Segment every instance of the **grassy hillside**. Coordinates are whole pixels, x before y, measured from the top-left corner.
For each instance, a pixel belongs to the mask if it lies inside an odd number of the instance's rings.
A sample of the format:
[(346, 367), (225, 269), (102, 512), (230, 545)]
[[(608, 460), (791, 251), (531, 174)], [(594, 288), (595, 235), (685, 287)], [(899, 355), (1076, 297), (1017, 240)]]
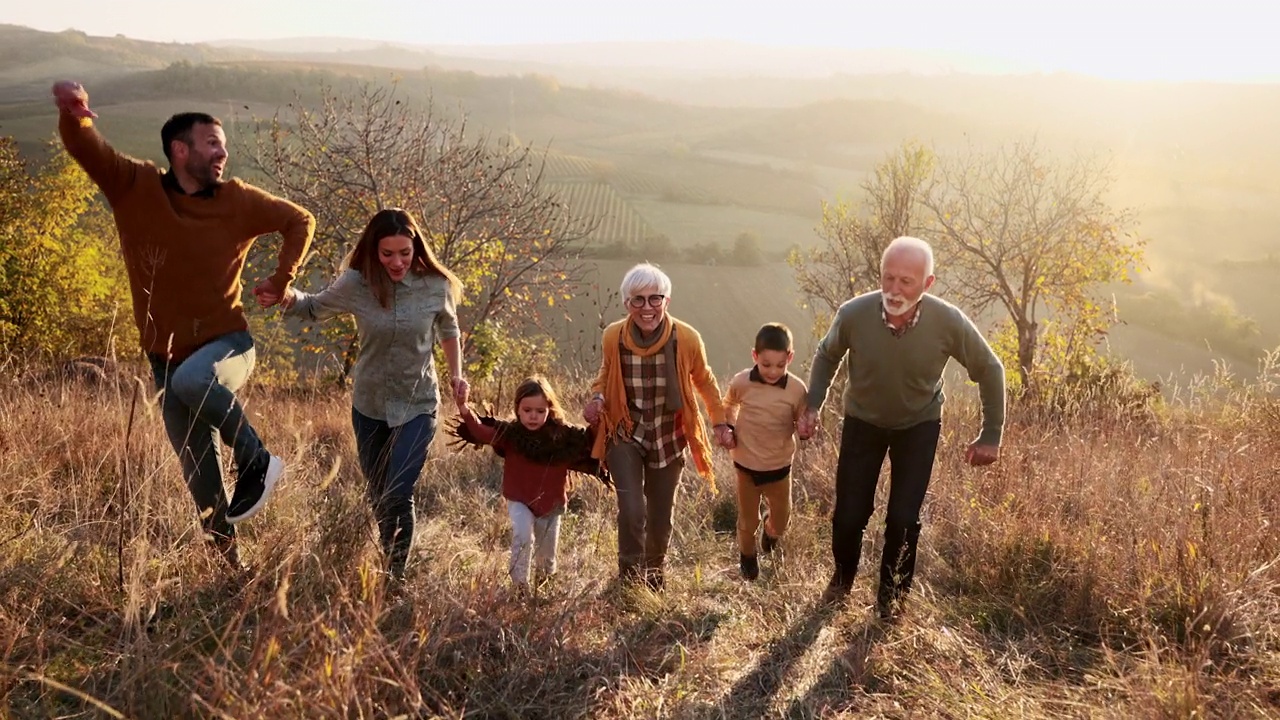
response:
[[(199, 541), (193, 509), (154, 407), (124, 391), (10, 383), (0, 389), (0, 715), (16, 717), (149, 717), (733, 718), (994, 717), (1045, 718), (1267, 718), (1280, 714), (1280, 538), (1270, 525), (1280, 506), (1272, 468), (1280, 451), (1280, 409), (1242, 394), (1195, 396), (1197, 413), (1135, 418), (1106, 410), (1053, 419), (1013, 414), (1001, 463), (978, 471), (961, 464), (962, 449), (978, 425), (974, 405), (956, 400), (947, 414), (926, 517), (915, 589), (899, 624), (883, 625), (873, 619), (874, 572), (861, 572), (848, 605), (827, 608), (816, 603), (828, 575), (835, 425), (801, 450), (796, 465), (795, 514), (780, 557), (766, 559), (756, 584), (737, 579), (731, 464), (718, 454), (719, 495), (689, 474), (681, 484), (664, 594), (622, 589), (615, 582), (614, 497), (594, 481), (582, 483), (561, 531), (558, 577), (529, 596), (513, 591), (506, 578), (509, 525), (499, 494), (500, 468), (491, 452), (452, 452), (440, 436), (417, 492), (418, 534), (406, 586), (394, 592), (385, 581), (354, 455), (347, 396), (313, 392), (246, 396), (267, 444), (290, 461), (289, 477), (262, 514), (242, 526), (242, 545), (256, 572), (230, 579)], [(873, 516), (863, 558), (877, 558), (883, 509)], [(570, 409), (581, 406), (583, 384), (557, 379)]]

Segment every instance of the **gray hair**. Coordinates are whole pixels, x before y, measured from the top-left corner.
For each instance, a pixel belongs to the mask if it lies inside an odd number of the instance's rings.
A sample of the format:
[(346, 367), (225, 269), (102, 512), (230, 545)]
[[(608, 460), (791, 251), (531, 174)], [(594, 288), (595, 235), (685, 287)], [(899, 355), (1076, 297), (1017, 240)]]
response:
[(620, 288), (622, 300), (624, 304), (637, 292), (648, 288), (655, 288), (659, 294), (669, 297), (672, 287), (671, 279), (660, 269), (656, 266), (648, 263), (641, 263), (631, 268), (623, 278)]
[(892, 252), (900, 250), (909, 250), (921, 254), (925, 260), (925, 277), (934, 276), (934, 257), (933, 250), (929, 243), (919, 238), (908, 236), (900, 236), (891, 241), (886, 247), (881, 257), (881, 267), (882, 271), (887, 259)]

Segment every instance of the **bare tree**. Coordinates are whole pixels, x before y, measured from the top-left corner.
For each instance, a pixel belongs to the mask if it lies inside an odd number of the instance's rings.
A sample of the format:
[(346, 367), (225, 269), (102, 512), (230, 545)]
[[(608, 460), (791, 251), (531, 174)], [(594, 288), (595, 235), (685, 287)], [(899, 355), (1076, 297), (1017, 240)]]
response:
[(1101, 285), (1127, 281), (1132, 267), (1141, 261), (1143, 242), (1129, 236), (1135, 217), (1131, 210), (1112, 208), (1106, 198), (1113, 179), (1107, 166), (1092, 157), (1054, 158), (1033, 139), (990, 150), (970, 149), (966, 154), (945, 158), (937, 165), (936, 180), (922, 199), (947, 257), (948, 290), (969, 310), (978, 313), (996, 305), (1004, 310), (1017, 333), (1017, 371), (1024, 389), (1031, 387), (1042, 320), (1050, 314), (1067, 332), (1078, 338), (1095, 338), (1111, 323), (1095, 296)]
[(815, 311), (834, 313), (842, 303), (858, 294), (879, 286), (881, 253), (891, 240), (902, 235), (915, 235), (922, 231), (918, 200), (927, 190), (935, 160), (932, 151), (910, 142), (888, 155), (861, 186), (865, 196), (857, 206), (846, 200), (835, 203), (822, 202), (823, 220), (818, 230), (822, 243), (807, 251), (794, 250), (788, 260), (793, 268), (800, 291), (809, 301), (822, 304)]
[[(487, 133), (469, 134), (465, 116), (456, 120), (437, 114), (429, 101), (422, 109), (396, 97), (396, 86), (366, 84), (343, 94), (326, 87), (314, 107), (297, 100), (266, 120), (255, 120), (247, 154), (251, 164), (274, 190), (309, 208), (318, 217), (313, 256), (321, 261), (325, 281), (340, 272), (340, 264), (372, 215), (381, 208), (397, 206), (416, 214), (438, 258), (464, 281), (466, 298), (459, 312), (464, 330), (493, 322), (517, 323), (537, 321), (538, 312), (572, 289), (579, 277), (578, 257), (593, 222), (578, 218), (542, 181), (543, 166), (539, 154), (529, 147), (494, 141)], [(354, 361), (356, 336), (349, 325), (330, 327), (318, 335), (320, 344), (344, 344), (344, 375)]]

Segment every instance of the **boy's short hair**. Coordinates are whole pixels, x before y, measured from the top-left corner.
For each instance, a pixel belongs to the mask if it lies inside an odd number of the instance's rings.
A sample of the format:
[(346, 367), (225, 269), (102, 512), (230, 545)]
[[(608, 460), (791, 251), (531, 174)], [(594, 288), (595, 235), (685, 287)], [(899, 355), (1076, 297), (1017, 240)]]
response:
[(793, 338), (792, 333), (787, 326), (781, 323), (768, 323), (761, 327), (756, 336), (754, 350), (758, 352), (769, 350), (785, 352), (791, 352), (793, 348)]

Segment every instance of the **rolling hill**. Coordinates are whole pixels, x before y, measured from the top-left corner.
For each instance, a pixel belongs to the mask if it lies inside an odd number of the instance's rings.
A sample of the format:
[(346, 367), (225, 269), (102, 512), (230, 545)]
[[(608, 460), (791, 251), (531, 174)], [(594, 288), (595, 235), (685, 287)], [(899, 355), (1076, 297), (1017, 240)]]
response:
[[(1105, 151), (1116, 175), (1115, 202), (1138, 209), (1158, 286), (1169, 277), (1190, 278), (1227, 300), (1242, 316), (1258, 318), (1258, 347), (1280, 342), (1280, 332), (1264, 315), (1277, 298), (1265, 283), (1238, 282), (1239, 273), (1208, 270), (1218, 261), (1245, 263), (1280, 253), (1280, 183), (1270, 170), (1280, 159), (1280, 148), (1266, 128), (1280, 110), (1280, 88), (1270, 86), (1136, 84), (1073, 77), (891, 74), (780, 78), (691, 74), (661, 78), (624, 73), (595, 87), (576, 86), (550, 73), (556, 66), (496, 56), (462, 58), (467, 62), (502, 63), (505, 75), (442, 69), (466, 65), (444, 51), (354, 44), (339, 51), (268, 52), (264, 47), (165, 44), (0, 26), (0, 133), (17, 137), (24, 152), (37, 156), (54, 131), (54, 115), (46, 96), (49, 81), (71, 75), (89, 84), (104, 132), (125, 152), (158, 160), (158, 126), (175, 109), (198, 108), (225, 117), (234, 147), (251, 130), (253, 117), (268, 117), (288, 102), (313, 100), (320, 85), (349, 89), (363, 83), (397, 82), (398, 98), (449, 114), (466, 113), (470, 128), (531, 146), (546, 156), (545, 180), (573, 205), (601, 221), (594, 241), (605, 244), (659, 235), (681, 248), (729, 242), (746, 231), (759, 237), (767, 252), (815, 242), (821, 200), (858, 196), (857, 184), (887, 152), (910, 138), (945, 148), (1037, 134), (1047, 145), (1068, 151)], [(789, 270), (783, 265), (747, 270), (694, 264), (679, 272), (700, 328), (726, 326), (714, 352), (726, 352), (759, 323), (719, 300), (740, 283), (777, 290), (775, 299), (789, 297)], [(1207, 338), (1195, 337), (1186, 322), (1181, 328), (1134, 328), (1143, 343), (1126, 344), (1122, 327), (1112, 345), (1141, 357), (1153, 375), (1188, 364), (1159, 361), (1190, 353), (1202, 369)], [(804, 319), (772, 303), (762, 310), (794, 323)], [(1197, 311), (1189, 297), (1184, 312)]]

